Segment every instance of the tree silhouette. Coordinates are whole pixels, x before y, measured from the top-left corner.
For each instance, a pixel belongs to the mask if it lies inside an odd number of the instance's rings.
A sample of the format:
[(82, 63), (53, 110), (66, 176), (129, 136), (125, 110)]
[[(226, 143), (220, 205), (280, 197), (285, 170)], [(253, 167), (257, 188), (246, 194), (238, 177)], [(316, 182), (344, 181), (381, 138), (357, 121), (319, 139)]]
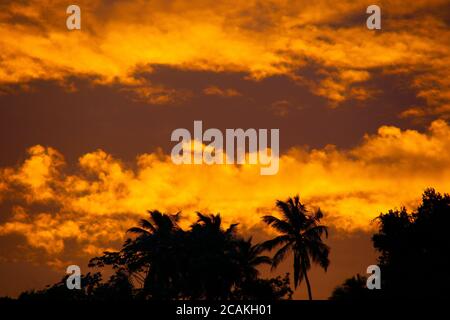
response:
[(26, 291), (20, 294), (19, 300), (26, 301), (111, 301), (121, 301), (133, 299), (133, 287), (129, 280), (128, 274), (123, 270), (119, 270), (114, 274), (113, 274), (107, 282), (102, 282), (102, 276), (100, 272), (86, 274), (81, 277), (81, 290), (69, 290), (66, 286), (66, 282), (68, 275), (64, 276), (60, 281), (42, 290), (34, 291), (36, 290)]
[(284, 277), (279, 276), (275, 278), (269, 279), (264, 279), (256, 278), (252, 280), (243, 282), (241, 285), (234, 290), (232, 298), (236, 300), (270, 300), (291, 299), (293, 292), (289, 285), (289, 273), (286, 273)]
[(230, 225), (227, 229), (223, 229), (221, 215), (205, 215), (199, 212), (197, 214), (198, 218), (197, 222), (191, 225), (191, 229), (187, 238), (185, 251), (188, 255), (188, 259), (186, 259), (186, 279), (188, 280), (187, 287), (190, 296), (196, 299), (218, 300), (230, 298), (232, 288), (237, 283), (239, 275), (239, 266), (236, 262), (236, 247), (237, 241), (236, 232), (237, 224)]
[(237, 255), (236, 259), (241, 269), (241, 274), (240, 278), (242, 282), (254, 280), (258, 278), (259, 274), (258, 267), (265, 264), (269, 265), (273, 262), (271, 258), (261, 254), (266, 250), (261, 244), (252, 245), (252, 236), (246, 240), (243, 239), (237, 242)]
[(352, 301), (359, 300), (364, 300), (368, 298), (370, 294), (369, 288), (367, 290), (366, 284), (367, 278), (358, 274), (357, 275), (344, 281), (342, 285), (337, 287), (334, 289), (330, 298), (332, 300), (348, 300)]
[[(323, 214), (319, 209), (311, 215), (297, 196), (286, 201), (277, 201), (276, 206), (282, 217), (264, 216), (262, 220), (281, 234), (261, 244), (252, 244), (252, 237), (244, 238), (238, 234), (238, 224), (224, 227), (220, 215), (197, 213), (197, 220), (185, 230), (179, 226), (180, 214), (165, 214), (156, 210), (150, 211), (148, 220), (141, 220), (138, 226), (128, 229), (129, 237), (119, 251), (105, 252), (102, 256), (91, 259), (89, 266), (99, 268), (112, 267), (114, 274), (104, 283), (101, 272), (87, 273), (81, 277), (82, 290), (69, 290), (66, 286), (67, 275), (60, 281), (42, 290), (25, 291), (19, 296), (19, 300), (34, 301), (90, 301), (166, 299), (196, 299), (219, 300), (231, 299), (254, 300), (290, 299), (293, 293), (289, 285), (289, 275), (262, 280), (259, 275), (259, 267), (269, 263), (274, 269), (289, 253), (293, 253), (294, 263), (294, 282), (295, 288), (305, 279), (309, 298), (312, 299), (311, 288), (307, 274), (312, 264), (316, 263), (326, 270), (329, 264), (329, 248), (322, 240), (322, 236), (327, 236), (327, 227), (320, 224)], [(409, 212), (404, 208), (389, 211), (375, 219), (379, 228), (372, 238), (373, 245), (379, 253), (378, 264), (381, 269), (381, 290), (370, 290), (366, 288), (366, 278), (359, 275), (349, 279), (335, 289), (330, 299), (343, 300), (426, 298), (438, 299), (449, 298), (448, 289), (450, 281), (447, 275), (450, 264), (450, 239), (447, 234), (450, 221), (450, 196), (428, 188), (423, 194), (421, 203), (415, 211)], [(265, 250), (270, 250), (278, 248), (272, 259), (264, 254)]]
[(271, 264), (272, 260), (263, 254), (265, 248), (257, 244), (252, 244), (252, 238), (245, 239), (237, 234), (237, 224), (231, 224), (228, 228), (223, 227), (221, 216), (197, 213), (197, 221), (192, 224), (188, 230), (184, 230), (178, 225), (180, 214), (172, 215), (164, 214), (158, 211), (149, 211), (150, 219), (141, 220), (138, 227), (128, 229), (129, 234), (134, 236), (126, 240), (121, 250), (117, 252), (106, 252), (101, 256), (90, 260), (90, 267), (112, 266), (116, 270), (123, 270), (136, 285), (141, 285), (137, 295), (141, 299), (200, 299), (213, 300), (236, 299), (274, 299), (291, 298), (292, 292), (284, 278), (260, 279), (258, 267), (263, 264)]
[(377, 219), (379, 230), (372, 238), (374, 247), (380, 252), (379, 263), (382, 273), (382, 282), (383, 294), (390, 298), (405, 297), (418, 298), (416, 297), (434, 298), (448, 296), (448, 287), (450, 283), (447, 273), (450, 267), (450, 240), (448, 236), (448, 227), (450, 223), (450, 197), (447, 193), (443, 195), (432, 189), (426, 189), (422, 196), (422, 202), (414, 212), (410, 213), (403, 207), (400, 211), (392, 210), (385, 214), (380, 215)]
[[(377, 233), (373, 235), (372, 240), (374, 247), (380, 254), (378, 264), (381, 270), (381, 290), (369, 290), (365, 288), (365, 284), (359, 283), (363, 288), (358, 289), (366, 293), (360, 297), (371, 299), (442, 299), (449, 298), (448, 289), (450, 281), (447, 273), (450, 267), (450, 239), (448, 235), (448, 227), (450, 223), (450, 197), (447, 193), (443, 195), (432, 189), (426, 189), (422, 196), (422, 202), (415, 211), (409, 212), (404, 208), (397, 210), (390, 210), (376, 219), (379, 229)], [(352, 299), (356, 290), (349, 290), (349, 279), (341, 286), (336, 288), (331, 298)]]
[(143, 273), (143, 294), (152, 296), (157, 299), (166, 299), (176, 297), (177, 287), (180, 281), (177, 269), (178, 257), (180, 253), (180, 244), (184, 235), (178, 224), (180, 217), (179, 213), (173, 215), (163, 214), (156, 210), (148, 212), (150, 216), (149, 220), (141, 219), (139, 227), (130, 228), (128, 231), (137, 235), (136, 239), (128, 241), (122, 250), (127, 257), (132, 257), (132, 264), (130, 267), (134, 274), (138, 274)]
[(263, 217), (262, 220), (281, 234), (273, 239), (264, 242), (262, 246), (270, 250), (281, 246), (275, 254), (273, 258), (272, 267), (276, 267), (286, 256), (287, 253), (292, 252), (294, 256), (293, 269), (294, 267), (294, 285), (296, 289), (298, 285), (304, 278), (307, 286), (309, 300), (312, 300), (311, 288), (307, 273), (311, 266), (311, 262), (319, 264), (326, 272), (329, 262), (329, 247), (321, 241), (323, 235), (328, 236), (327, 227), (320, 224), (320, 220), (323, 216), (322, 212), (318, 209), (313, 215), (309, 215), (305, 206), (301, 203), (298, 195), (293, 198), (288, 198), (286, 202), (277, 200), (276, 206), (283, 217), (281, 219), (274, 216), (268, 215)]

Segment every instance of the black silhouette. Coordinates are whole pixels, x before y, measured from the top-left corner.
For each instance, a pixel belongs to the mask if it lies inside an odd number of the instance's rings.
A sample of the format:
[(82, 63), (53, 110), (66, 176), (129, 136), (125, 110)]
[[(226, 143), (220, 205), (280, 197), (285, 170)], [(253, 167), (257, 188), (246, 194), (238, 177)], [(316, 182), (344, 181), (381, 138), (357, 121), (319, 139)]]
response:
[(101, 268), (109, 266), (116, 272), (107, 282), (103, 284), (101, 273), (88, 274), (82, 277), (82, 290), (67, 290), (65, 277), (58, 283), (44, 290), (24, 292), (19, 299), (28, 300), (36, 299), (41, 300), (145, 300), (194, 299), (219, 300), (244, 299), (249, 300), (264, 299), (268, 300), (291, 299), (292, 291), (289, 286), (289, 275), (268, 279), (260, 279), (258, 268), (264, 264), (270, 265), (273, 261), (268, 257), (263, 255), (265, 248), (257, 244), (252, 244), (252, 238), (245, 239), (237, 234), (237, 224), (233, 224), (226, 229), (223, 228), (220, 215), (205, 215), (197, 212), (198, 220), (185, 231), (179, 226), (180, 214), (171, 215), (149, 210), (150, 219), (141, 220), (138, 227), (133, 227), (127, 231), (133, 236), (126, 240), (121, 250), (117, 252), (105, 252), (102, 256), (91, 259), (89, 266)]
[(36, 291), (27, 291), (20, 294), (19, 300), (24, 301), (89, 301), (93, 300), (112, 301), (124, 301), (133, 299), (133, 288), (128, 278), (128, 275), (122, 270), (118, 270), (110, 279), (107, 283), (102, 283), (102, 275), (98, 272), (93, 274), (89, 273), (81, 277), (81, 290), (68, 290), (66, 284), (66, 280), (68, 276), (66, 276), (59, 282), (42, 290)]
[[(294, 284), (296, 288), (304, 278), (308, 291), (309, 299), (313, 299), (307, 273), (314, 262), (326, 270), (329, 264), (329, 248), (322, 240), (322, 236), (327, 236), (327, 228), (319, 223), (324, 214), (319, 210), (310, 215), (297, 196), (286, 201), (277, 201), (276, 205), (282, 217), (264, 216), (263, 221), (278, 231), (280, 235), (261, 244), (252, 244), (252, 238), (244, 238), (237, 233), (237, 223), (224, 229), (220, 215), (205, 215), (198, 212), (198, 220), (185, 230), (179, 226), (181, 214), (170, 215), (150, 210), (148, 220), (141, 220), (138, 227), (129, 229), (129, 237), (118, 252), (105, 252), (102, 256), (91, 259), (89, 266), (97, 268), (111, 268), (114, 273), (105, 283), (102, 279), (103, 273), (88, 273), (81, 278), (82, 290), (69, 290), (66, 286), (67, 276), (57, 283), (42, 290), (22, 292), (18, 300), (33, 301), (88, 301), (197, 299), (214, 300), (268, 300), (291, 299), (293, 293), (289, 285), (289, 274), (269, 279), (260, 278), (259, 270), (262, 265), (271, 265), (273, 269), (292, 251), (294, 260)], [(450, 279), (447, 275), (450, 264), (450, 239), (447, 234), (450, 217), (450, 195), (442, 195), (433, 189), (428, 189), (423, 193), (422, 202), (415, 211), (409, 212), (404, 208), (383, 213), (376, 220), (379, 230), (372, 238), (374, 247), (379, 251), (378, 265), (381, 269), (381, 290), (369, 290), (366, 286), (366, 277), (359, 275), (349, 279), (335, 289), (330, 299), (339, 300), (407, 299), (414, 298), (444, 299), (450, 297), (447, 290), (450, 284)], [(274, 248), (278, 249), (272, 259), (263, 253)], [(10, 301), (5, 297), (0, 301)]]
[(262, 246), (270, 250), (276, 247), (281, 246), (273, 258), (272, 266), (275, 267), (284, 259), (287, 253), (292, 252), (294, 256), (294, 285), (296, 289), (298, 285), (304, 278), (306, 283), (308, 292), (309, 300), (312, 300), (311, 288), (307, 273), (311, 266), (311, 262), (317, 263), (326, 270), (329, 264), (329, 248), (322, 240), (322, 235), (328, 236), (327, 227), (319, 224), (323, 214), (319, 209), (312, 215), (308, 214), (306, 207), (301, 203), (298, 195), (293, 198), (290, 198), (285, 202), (278, 200), (276, 205), (283, 217), (280, 219), (276, 217), (268, 215), (263, 217), (263, 221), (282, 234), (263, 243)]
[(371, 292), (366, 286), (367, 277), (357, 274), (357, 275), (344, 281), (342, 285), (335, 288), (331, 296), (333, 300), (351, 300), (353, 301), (358, 300), (366, 300), (370, 298)]
[(426, 189), (422, 197), (422, 202), (414, 212), (408, 213), (406, 209), (392, 210), (385, 214), (381, 214), (376, 220), (379, 225), (379, 230), (372, 238), (374, 247), (380, 252), (378, 263), (381, 269), (381, 290), (368, 290), (362, 278), (356, 281), (347, 280), (342, 286), (335, 289), (331, 299), (354, 299), (355, 292), (363, 292), (359, 298), (376, 299), (444, 299), (449, 297), (448, 290), (450, 283), (448, 272), (450, 265), (450, 239), (448, 235), (448, 227), (450, 223), (450, 196), (446, 194), (442, 195), (433, 189)]

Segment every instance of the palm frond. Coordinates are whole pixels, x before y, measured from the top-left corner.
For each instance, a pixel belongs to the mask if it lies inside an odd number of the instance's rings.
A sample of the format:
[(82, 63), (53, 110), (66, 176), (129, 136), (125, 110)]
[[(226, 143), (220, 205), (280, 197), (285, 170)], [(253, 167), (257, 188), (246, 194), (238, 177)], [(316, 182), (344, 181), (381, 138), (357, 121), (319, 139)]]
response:
[(267, 250), (271, 250), (277, 246), (284, 244), (291, 241), (291, 237), (288, 235), (281, 235), (266, 241), (260, 244), (261, 247)]
[(316, 225), (312, 227), (311, 227), (303, 232), (303, 236), (306, 238), (311, 239), (321, 239), (323, 234), (326, 238), (328, 238), (328, 227), (327, 227), (323, 225)]
[(127, 232), (133, 233), (141, 235), (150, 235), (150, 233), (146, 230), (142, 228), (138, 227), (132, 227), (127, 230)]
[(272, 259), (272, 269), (273, 269), (279, 265), (279, 264), (285, 257), (291, 247), (291, 243), (288, 243), (278, 250)]
[(276, 217), (270, 215), (262, 216), (262, 220), (267, 224), (271, 226), (281, 233), (289, 234), (290, 233), (294, 233), (294, 230), (290, 224), (286, 221), (280, 219)]
[(267, 256), (258, 256), (252, 260), (252, 265), (257, 266), (263, 264), (272, 265), (272, 258), (271, 258)]
[(326, 272), (330, 263), (329, 256), (330, 249), (327, 245), (320, 241), (316, 241), (311, 243), (310, 244), (309, 242), (307, 246), (309, 255), (311, 258), (313, 262), (319, 264)]
[(156, 229), (150, 221), (143, 219), (142, 218), (139, 222), (140, 227), (147, 230), (151, 230), (153, 232), (157, 231), (156, 230)]
[(235, 232), (237, 227), (240, 224), (238, 223), (234, 223), (236, 224), (232, 224), (227, 228), (226, 233), (229, 234)]
[(287, 222), (288, 220), (291, 224), (295, 224), (295, 220), (294, 214), (292, 210), (293, 206), (292, 202), (292, 198), (290, 198), (285, 202), (277, 199), (276, 206), (279, 210), (279, 211), (285, 218)]

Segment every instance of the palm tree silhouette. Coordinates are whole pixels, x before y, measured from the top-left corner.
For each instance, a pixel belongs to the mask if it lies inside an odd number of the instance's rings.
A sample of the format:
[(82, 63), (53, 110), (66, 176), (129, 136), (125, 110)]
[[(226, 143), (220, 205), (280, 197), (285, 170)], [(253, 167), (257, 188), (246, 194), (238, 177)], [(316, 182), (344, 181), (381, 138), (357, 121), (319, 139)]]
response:
[(259, 274), (258, 266), (265, 264), (272, 264), (272, 259), (269, 257), (261, 254), (267, 249), (259, 244), (252, 245), (252, 236), (246, 240), (242, 238), (237, 244), (237, 255), (236, 259), (239, 266), (241, 270), (241, 275), (240, 279), (243, 282), (256, 279)]
[(191, 227), (186, 245), (186, 248), (189, 253), (189, 257), (187, 261), (188, 267), (188, 285), (191, 297), (210, 300), (221, 300), (230, 298), (231, 289), (236, 283), (239, 276), (239, 269), (235, 262), (235, 251), (236, 244), (235, 240), (236, 236), (237, 224), (232, 224), (224, 230), (220, 214), (204, 214), (197, 212), (198, 220)]
[[(131, 284), (135, 298), (140, 299), (166, 300), (171, 299), (197, 299), (216, 300), (272, 298), (277, 299), (290, 298), (292, 293), (287, 277), (281, 278), (263, 279), (259, 277), (258, 267), (263, 264), (271, 264), (271, 259), (263, 254), (265, 248), (258, 244), (252, 245), (252, 238), (245, 239), (237, 233), (237, 224), (232, 224), (228, 227), (223, 226), (221, 215), (197, 213), (198, 219), (186, 230), (179, 226), (180, 215), (165, 214), (155, 210), (149, 212), (151, 218), (139, 221), (139, 226), (131, 228), (127, 231), (135, 235), (126, 240), (119, 252), (105, 252), (102, 256), (91, 259), (89, 263), (90, 267), (112, 266), (118, 275), (111, 283), (116, 284), (119, 279), (120, 291), (127, 297), (127, 283)], [(105, 295), (97, 290), (101, 297)]]
[(171, 233), (175, 230), (179, 229), (178, 222), (180, 217), (180, 213), (172, 215), (164, 214), (156, 210), (148, 211), (150, 218), (149, 220), (143, 219), (140, 220), (139, 227), (133, 227), (127, 230), (130, 232), (135, 233), (141, 236), (149, 236), (152, 234), (156, 234), (167, 235)]
[(282, 246), (273, 257), (272, 268), (274, 268), (285, 258), (287, 253), (291, 251), (294, 255), (294, 261), (293, 265), (294, 271), (294, 285), (296, 289), (298, 285), (304, 278), (307, 286), (309, 300), (312, 300), (311, 288), (307, 273), (311, 266), (311, 262), (319, 264), (326, 272), (329, 262), (329, 247), (323, 243), (322, 238), (323, 233), (328, 238), (327, 227), (319, 224), (323, 214), (319, 209), (313, 215), (309, 215), (305, 206), (301, 203), (298, 195), (293, 198), (290, 198), (285, 202), (277, 200), (276, 206), (283, 217), (282, 219), (269, 215), (262, 217), (263, 221), (282, 234), (273, 239), (266, 241), (261, 245), (266, 249), (271, 250), (276, 247)]
[[(128, 232), (137, 234), (137, 238), (133, 241), (126, 242), (123, 251), (127, 253), (127, 257), (131, 260), (131, 269), (135, 264), (137, 271), (144, 271), (144, 275), (142, 280), (144, 292), (150, 294), (155, 298), (160, 299), (165, 299), (176, 295), (176, 287), (179, 281), (176, 269), (177, 258), (179, 255), (179, 246), (176, 247), (177, 239), (182, 236), (182, 231), (178, 224), (180, 217), (179, 213), (172, 215), (168, 214), (164, 214), (156, 210), (148, 211), (150, 216), (150, 220), (141, 219), (138, 227), (129, 228)], [(138, 272), (134, 272), (133, 275), (138, 275)]]

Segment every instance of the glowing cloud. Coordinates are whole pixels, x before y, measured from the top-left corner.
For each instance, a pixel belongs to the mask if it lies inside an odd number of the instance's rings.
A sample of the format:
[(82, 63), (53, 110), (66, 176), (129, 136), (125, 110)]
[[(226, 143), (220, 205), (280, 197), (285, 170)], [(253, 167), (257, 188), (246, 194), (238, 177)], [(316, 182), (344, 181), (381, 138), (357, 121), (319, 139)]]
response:
[[(21, 84), (37, 79), (64, 81), (68, 77), (88, 77), (101, 84), (119, 83), (135, 89), (137, 97), (154, 104), (172, 103), (175, 93), (169, 88), (162, 88), (157, 84), (133, 86), (137, 82), (135, 74), (144, 70), (151, 72), (151, 65), (164, 65), (180, 69), (237, 72), (245, 72), (251, 80), (276, 75), (285, 75), (309, 86), (312, 92), (329, 99), (331, 107), (353, 98), (364, 100), (370, 98), (372, 93), (364, 85), (375, 69), (411, 75), (414, 80), (411, 84), (426, 101), (422, 112), (405, 112), (403, 116), (430, 114), (448, 114), (449, 94), (449, 42), (441, 40), (450, 38), (449, 30), (442, 12), (448, 11), (448, 0), (415, 1), (406, 5), (403, 1), (377, 1), (382, 9), (383, 28), (381, 32), (369, 31), (365, 26), (367, 1), (295, 1), (278, 0), (261, 2), (256, 0), (242, 2), (228, 1), (142, 1), (114, 2), (97, 0), (93, 1), (77, 1), (82, 11), (82, 30), (69, 32), (65, 26), (65, 1), (29, 1), (7, 2), (0, 7), (0, 84)], [(301, 69), (312, 65), (326, 78), (306, 76)]]
[[(381, 212), (403, 205), (413, 207), (424, 189), (431, 186), (443, 192), (450, 190), (450, 127), (443, 121), (434, 121), (425, 133), (388, 126), (380, 127), (376, 135), (367, 135), (359, 146), (349, 150), (339, 150), (332, 145), (317, 150), (293, 149), (281, 156), (279, 173), (274, 176), (260, 176), (258, 166), (246, 165), (173, 165), (169, 156), (158, 152), (138, 156), (135, 170), (100, 150), (80, 156), (77, 170), (70, 174), (64, 169), (62, 157), (55, 149), (36, 146), (29, 149), (29, 157), (18, 168), (2, 168), (0, 182), (3, 196), (2, 201), (8, 200), (15, 204), (0, 225), (0, 235), (15, 234), (23, 235), (31, 247), (43, 248), (51, 255), (63, 253), (65, 240), (74, 239), (82, 248), (82, 254), (92, 254), (110, 246), (111, 242), (123, 239), (125, 230), (135, 224), (137, 219), (143, 217), (149, 208), (169, 212), (183, 211), (186, 225), (195, 218), (195, 211), (220, 212), (227, 223), (240, 222), (243, 229), (259, 225), (261, 215), (272, 211), (275, 199), (285, 199), (299, 193), (304, 202), (313, 207), (321, 207), (325, 213), (327, 223), (345, 232), (372, 228), (371, 220)], [(14, 196), (9, 196), (8, 190), (15, 189)], [(35, 204), (42, 204), (40, 209), (35, 209)], [(48, 205), (48, 209), (42, 209), (43, 205)]]

